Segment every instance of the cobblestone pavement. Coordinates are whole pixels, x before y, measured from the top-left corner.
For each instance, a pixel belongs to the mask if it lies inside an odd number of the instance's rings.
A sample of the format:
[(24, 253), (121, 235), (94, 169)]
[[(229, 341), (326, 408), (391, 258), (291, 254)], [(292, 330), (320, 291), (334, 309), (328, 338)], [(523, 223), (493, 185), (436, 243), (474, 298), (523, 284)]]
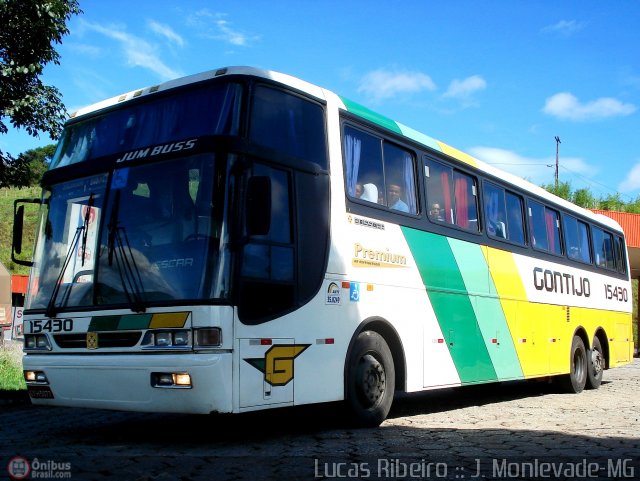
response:
[(389, 418), (379, 429), (347, 429), (338, 406), (328, 405), (235, 415), (200, 416), (128, 413), (93, 410), (37, 407), (23, 404), (0, 405), (0, 476), (7, 476), (10, 463), (15, 471), (30, 466), (32, 470), (28, 478), (88, 480), (246, 480), (367, 479), (640, 479), (640, 360), (636, 359), (631, 365), (605, 372), (605, 379), (600, 389), (575, 395), (557, 393), (552, 386), (541, 382), (518, 382), (411, 394), (396, 400)]

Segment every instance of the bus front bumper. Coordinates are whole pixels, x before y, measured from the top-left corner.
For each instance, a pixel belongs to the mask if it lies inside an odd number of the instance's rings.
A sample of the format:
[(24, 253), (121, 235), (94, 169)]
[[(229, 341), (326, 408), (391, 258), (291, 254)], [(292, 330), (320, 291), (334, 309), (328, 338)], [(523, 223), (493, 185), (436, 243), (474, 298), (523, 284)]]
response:
[[(23, 357), (23, 370), (44, 374), (46, 381), (27, 383), (31, 399), (34, 404), (150, 412), (194, 413), (232, 412), (232, 353), (166, 354), (155, 354), (73, 355), (30, 354)], [(157, 380), (171, 378), (172, 374), (189, 374), (190, 385), (167, 385)]]

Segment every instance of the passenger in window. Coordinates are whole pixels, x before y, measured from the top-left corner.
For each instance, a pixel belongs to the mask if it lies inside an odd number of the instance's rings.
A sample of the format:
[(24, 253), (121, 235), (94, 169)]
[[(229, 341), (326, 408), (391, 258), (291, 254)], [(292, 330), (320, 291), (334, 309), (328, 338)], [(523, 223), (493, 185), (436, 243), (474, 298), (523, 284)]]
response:
[(402, 200), (402, 189), (400, 185), (396, 183), (390, 183), (387, 192), (388, 196), (389, 208), (403, 212), (409, 212), (409, 208), (407, 204)]
[(377, 203), (378, 201), (378, 189), (376, 185), (371, 183), (363, 184), (363, 192), (359, 199), (370, 202)]
[(360, 199), (363, 193), (363, 186), (361, 183), (357, 183), (355, 189), (355, 197)]
[(434, 220), (441, 221), (445, 221), (444, 215), (439, 203), (433, 203), (429, 212), (430, 218), (431, 216)]
[(492, 236), (502, 238), (506, 238), (506, 227), (504, 222), (503, 222), (501, 213), (499, 212), (497, 216), (494, 220), (489, 219), (487, 226), (488, 233)]

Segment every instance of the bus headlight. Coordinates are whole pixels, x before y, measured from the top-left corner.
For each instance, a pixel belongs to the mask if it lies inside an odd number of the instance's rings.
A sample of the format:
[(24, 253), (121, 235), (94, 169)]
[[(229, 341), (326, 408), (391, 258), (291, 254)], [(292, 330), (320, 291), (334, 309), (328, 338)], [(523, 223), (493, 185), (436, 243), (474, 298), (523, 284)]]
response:
[(149, 349), (156, 348), (160, 349), (165, 348), (191, 348), (191, 334), (189, 330), (182, 329), (180, 330), (151, 330), (146, 332), (141, 343), (141, 347)]
[(24, 337), (24, 350), (37, 350), (35, 351), (51, 350), (51, 345), (48, 336), (45, 334), (36, 334), (38, 335), (30, 334), (25, 334)]

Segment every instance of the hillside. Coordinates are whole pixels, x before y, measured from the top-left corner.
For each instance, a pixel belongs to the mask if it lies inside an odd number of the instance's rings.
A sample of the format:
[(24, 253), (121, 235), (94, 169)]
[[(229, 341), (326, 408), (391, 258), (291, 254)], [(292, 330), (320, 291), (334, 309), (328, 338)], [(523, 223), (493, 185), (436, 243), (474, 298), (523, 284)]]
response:
[[(11, 252), (13, 224), (13, 218), (14, 200), (21, 198), (39, 198), (41, 190), (39, 186), (21, 189), (13, 188), (4, 188), (0, 189), (0, 260), (12, 274), (29, 274), (29, 268), (15, 264), (11, 260)], [(23, 241), (23, 258), (27, 259), (32, 251), (37, 219), (38, 205), (31, 205), (25, 206), (25, 218), (24, 229), (25, 235)]]

